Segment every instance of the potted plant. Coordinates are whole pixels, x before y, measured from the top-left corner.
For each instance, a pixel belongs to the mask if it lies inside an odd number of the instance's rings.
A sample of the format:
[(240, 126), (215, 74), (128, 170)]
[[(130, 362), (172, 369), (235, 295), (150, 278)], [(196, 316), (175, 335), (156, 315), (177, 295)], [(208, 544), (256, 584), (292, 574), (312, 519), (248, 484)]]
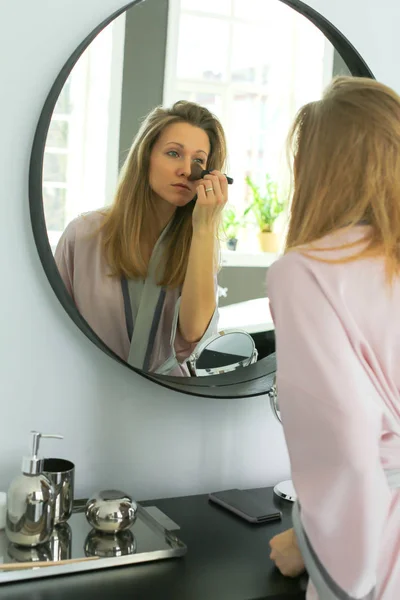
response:
[(234, 208), (228, 207), (223, 212), (223, 229), (225, 233), (227, 239), (226, 243), (228, 250), (236, 250), (238, 240), (237, 238), (238, 232), (241, 226), (241, 221), (236, 212)]
[(283, 212), (285, 205), (279, 198), (278, 187), (277, 183), (273, 181), (269, 174), (265, 175), (265, 193), (261, 192), (259, 187), (253, 181), (250, 176), (246, 176), (246, 182), (252, 192), (253, 200), (244, 213), (245, 217), (251, 210), (255, 217), (259, 230), (258, 234), (260, 247), (262, 251), (275, 253), (279, 251), (279, 236), (273, 232), (273, 226), (278, 216)]

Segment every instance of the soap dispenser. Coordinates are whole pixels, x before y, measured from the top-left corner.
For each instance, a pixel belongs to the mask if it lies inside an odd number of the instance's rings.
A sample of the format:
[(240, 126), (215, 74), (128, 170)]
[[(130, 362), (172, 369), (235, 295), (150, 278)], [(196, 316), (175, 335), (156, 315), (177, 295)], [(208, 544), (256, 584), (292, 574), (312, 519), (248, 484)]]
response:
[(22, 473), (13, 480), (8, 491), (7, 498), (6, 533), (9, 540), (16, 545), (33, 547), (45, 543), (50, 539), (54, 525), (55, 507), (56, 496), (54, 487), (50, 480), (43, 473), (43, 459), (38, 457), (40, 438), (47, 438), (64, 439), (61, 435), (43, 434), (32, 430), (33, 440), (32, 456), (22, 458)]

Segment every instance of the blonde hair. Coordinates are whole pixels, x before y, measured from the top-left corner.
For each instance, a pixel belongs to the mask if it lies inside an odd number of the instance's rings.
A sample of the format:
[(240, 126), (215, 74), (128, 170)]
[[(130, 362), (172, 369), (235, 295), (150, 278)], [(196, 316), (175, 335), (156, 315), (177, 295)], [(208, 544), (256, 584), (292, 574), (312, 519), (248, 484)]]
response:
[[(312, 102), (302, 107), (296, 116), (289, 138), (289, 147), (293, 157), (293, 181), (294, 185), (286, 245), (286, 251), (310, 244), (342, 228), (350, 228), (360, 223), (365, 223), (369, 225), (360, 249), (343, 258), (335, 260), (319, 259), (328, 262), (346, 262), (368, 257), (384, 257), (388, 279), (392, 280), (400, 268), (400, 98), (392, 89), (372, 79), (349, 77), (338, 77), (331, 82), (320, 101)], [(355, 247), (360, 241), (339, 246), (343, 248)]]
[[(154, 216), (154, 195), (149, 183), (150, 156), (155, 143), (164, 129), (173, 123), (182, 122), (201, 128), (207, 133), (210, 143), (210, 152), (207, 164), (207, 169), (223, 170), (226, 158), (226, 141), (224, 131), (218, 119), (207, 109), (195, 103), (184, 101), (178, 101), (170, 108), (157, 107), (145, 118), (137, 135), (134, 140), (121, 171), (118, 185), (113, 204), (104, 211), (104, 219), (100, 228), (104, 253), (112, 275), (132, 279), (146, 277), (148, 264), (145, 253), (146, 240), (156, 240), (159, 234)], [(176, 208), (166, 239), (165, 254), (163, 258), (164, 273), (158, 284), (167, 287), (177, 287), (183, 284), (186, 272), (190, 245), (192, 237), (192, 214), (195, 202), (189, 202), (186, 206)]]

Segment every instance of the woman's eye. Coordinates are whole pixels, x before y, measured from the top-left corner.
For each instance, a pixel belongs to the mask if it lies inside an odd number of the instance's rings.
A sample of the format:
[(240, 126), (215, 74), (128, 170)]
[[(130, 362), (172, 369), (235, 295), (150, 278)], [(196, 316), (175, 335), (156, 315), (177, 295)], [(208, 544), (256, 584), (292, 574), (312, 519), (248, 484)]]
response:
[(170, 156), (177, 157), (178, 155), (178, 153), (176, 151), (172, 150), (170, 151), (169, 151), (166, 153)]
[(195, 161), (196, 163), (196, 161), (200, 164), (204, 164), (205, 160), (201, 158), (196, 158)]

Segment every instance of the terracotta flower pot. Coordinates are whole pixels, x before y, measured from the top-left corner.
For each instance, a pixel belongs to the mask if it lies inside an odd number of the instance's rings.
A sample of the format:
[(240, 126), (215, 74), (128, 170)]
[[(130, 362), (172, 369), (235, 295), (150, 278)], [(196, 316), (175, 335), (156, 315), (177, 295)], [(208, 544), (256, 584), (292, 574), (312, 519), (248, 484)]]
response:
[(278, 234), (271, 232), (260, 232), (258, 235), (260, 249), (264, 252), (273, 253), (277, 253), (279, 250), (279, 245), (280, 239)]

